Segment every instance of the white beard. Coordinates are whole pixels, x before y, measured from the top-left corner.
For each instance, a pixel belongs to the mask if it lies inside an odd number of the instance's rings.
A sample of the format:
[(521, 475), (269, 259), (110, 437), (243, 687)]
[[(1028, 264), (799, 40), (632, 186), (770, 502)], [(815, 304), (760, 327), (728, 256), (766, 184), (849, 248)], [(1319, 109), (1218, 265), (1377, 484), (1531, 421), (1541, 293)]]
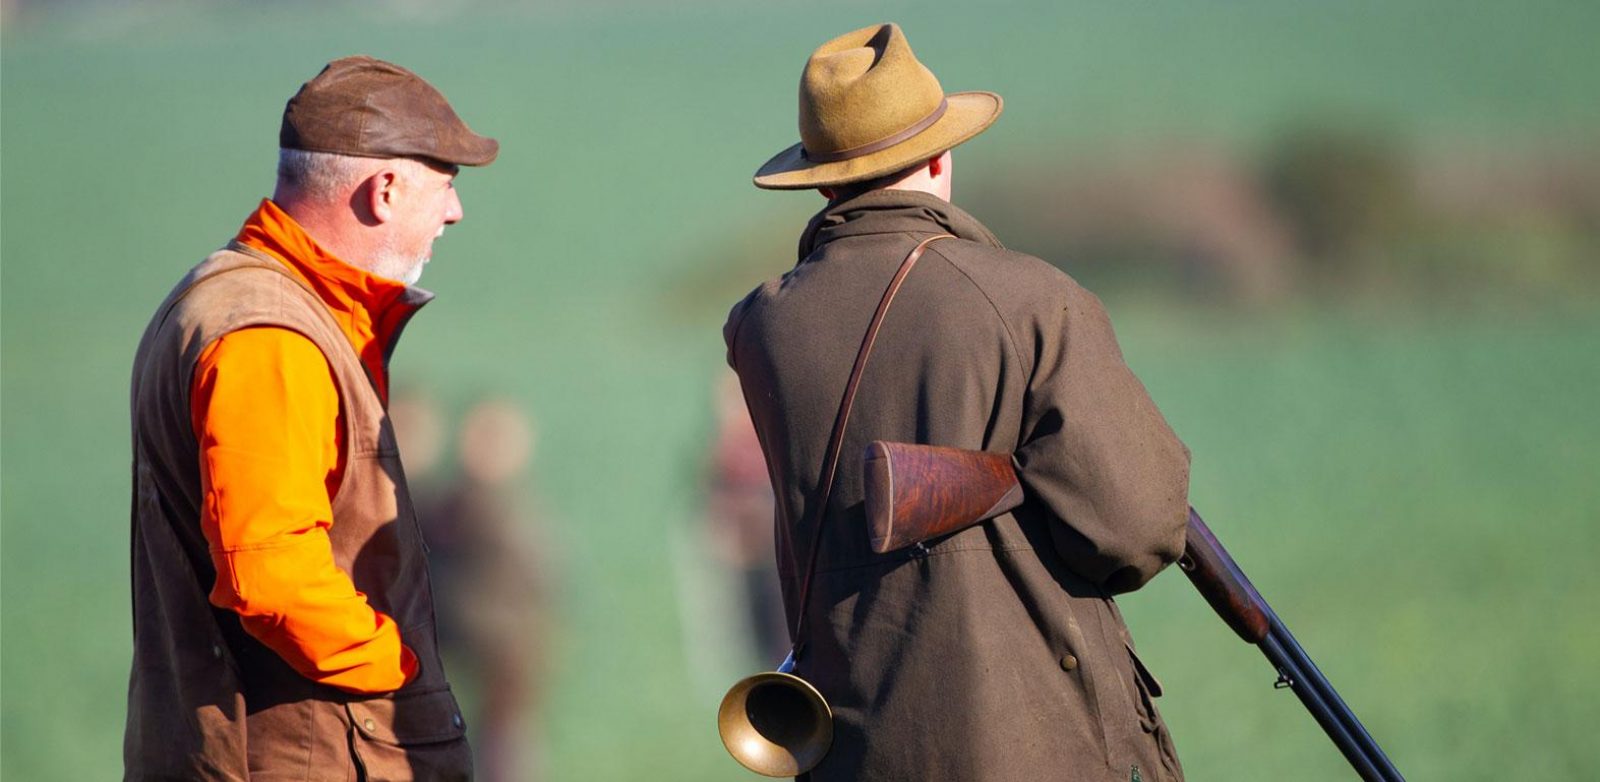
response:
[(418, 257), (406, 256), (390, 247), (385, 247), (377, 253), (370, 270), (374, 275), (401, 282), (408, 286), (415, 285), (420, 279), (424, 266), (430, 259), (426, 256)]
[(420, 280), (424, 267), (427, 262), (426, 258), (417, 260), (410, 270), (405, 273), (401, 280), (405, 285), (410, 286), (416, 285)]

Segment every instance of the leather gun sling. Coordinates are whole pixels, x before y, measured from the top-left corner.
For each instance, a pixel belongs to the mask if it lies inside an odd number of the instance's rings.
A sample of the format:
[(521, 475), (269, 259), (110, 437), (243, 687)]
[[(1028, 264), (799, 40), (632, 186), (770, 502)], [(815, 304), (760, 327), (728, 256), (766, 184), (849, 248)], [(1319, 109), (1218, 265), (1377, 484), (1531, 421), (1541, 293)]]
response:
[(811, 513), (815, 521), (806, 574), (801, 588), (798, 613), (792, 637), (794, 657), (798, 660), (805, 642), (802, 634), (805, 624), (811, 585), (818, 559), (823, 527), (835, 477), (844, 433), (850, 416), (854, 398), (866, 364), (885, 315), (892, 301), (909, 272), (932, 242), (955, 236), (944, 234), (924, 239), (906, 257), (887, 287), (875, 311), (864, 336), (839, 407), (827, 447), (822, 478), (819, 484), (820, 496)]

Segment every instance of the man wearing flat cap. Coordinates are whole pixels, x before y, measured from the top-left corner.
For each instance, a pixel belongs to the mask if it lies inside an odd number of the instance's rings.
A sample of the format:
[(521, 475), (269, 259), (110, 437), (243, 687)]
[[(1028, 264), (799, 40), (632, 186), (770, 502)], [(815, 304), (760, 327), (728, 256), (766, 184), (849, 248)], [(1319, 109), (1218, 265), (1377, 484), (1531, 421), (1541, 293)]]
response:
[[(807, 61), (800, 83), (800, 142), (773, 157), (754, 176), (761, 189), (818, 189), (829, 201), (801, 233), (796, 267), (753, 291), (733, 308), (723, 334), (763, 447), (778, 499), (778, 564), (796, 652), (796, 673), (816, 687), (832, 707), (832, 747), (808, 776), (817, 780), (1181, 780), (1173, 743), (1153, 703), (1161, 688), (1139, 660), (1112, 596), (1139, 588), (1181, 554), (1185, 540), (1188, 453), (1124, 362), (1101, 302), (1065, 274), (1040, 259), (1006, 249), (980, 222), (951, 203), (952, 148), (984, 131), (1001, 114), (1001, 98), (988, 92), (946, 93), (893, 24), (856, 30), (821, 45)], [(861, 453), (875, 439), (1015, 454), (1027, 499), (1018, 510), (907, 550), (875, 555), (866, 536)], [(920, 250), (882, 319), (834, 456), (828, 448), (869, 322), (906, 259)]]
[(371, 57), (349, 57), (330, 63), (290, 99), (283, 114), (276, 190), (248, 218), (232, 241), (188, 272), (157, 310), (137, 348), (131, 390), (133, 464), (132, 563), (134, 650), (124, 748), (127, 780), (315, 780), (468, 779), (472, 765), (463, 722), (436, 653), (426, 556), (387, 413), (388, 361), (401, 329), (432, 294), (413, 286), (430, 258), (434, 239), (464, 215), (452, 181), (459, 166), (485, 166), (498, 155), (497, 141), (473, 133), (436, 89), (411, 71)]

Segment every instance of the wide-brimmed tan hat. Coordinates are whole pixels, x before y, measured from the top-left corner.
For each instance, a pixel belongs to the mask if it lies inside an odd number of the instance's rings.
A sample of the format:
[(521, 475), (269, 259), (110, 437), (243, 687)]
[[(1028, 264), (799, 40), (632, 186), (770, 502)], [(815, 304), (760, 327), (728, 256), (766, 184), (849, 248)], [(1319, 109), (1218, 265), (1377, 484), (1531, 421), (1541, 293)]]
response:
[(935, 76), (917, 60), (899, 26), (891, 23), (862, 28), (826, 42), (811, 55), (802, 74), (799, 93), (799, 126), (801, 142), (779, 153), (760, 168), (753, 179), (756, 186), (767, 189), (807, 189), (859, 182), (892, 173), (937, 155), (977, 135), (993, 123), (1002, 111), (1002, 100), (996, 93), (977, 91), (946, 94)]
[(281, 148), (378, 158), (419, 157), (462, 166), (485, 166), (495, 159), (500, 149), (497, 140), (474, 133), (459, 117), (442, 94), (420, 76), (400, 66), (368, 56), (353, 56), (332, 61), (287, 102), (280, 127)]

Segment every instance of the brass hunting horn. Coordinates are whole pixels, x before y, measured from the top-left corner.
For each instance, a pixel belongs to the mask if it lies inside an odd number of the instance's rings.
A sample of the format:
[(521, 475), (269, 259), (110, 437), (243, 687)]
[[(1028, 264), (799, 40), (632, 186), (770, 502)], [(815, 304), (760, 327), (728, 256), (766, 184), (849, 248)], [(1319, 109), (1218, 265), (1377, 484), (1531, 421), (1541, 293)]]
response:
[(718, 730), (727, 751), (741, 764), (753, 772), (771, 777), (791, 777), (809, 771), (826, 755), (832, 740), (832, 713), (824, 698), (811, 684), (793, 674), (794, 656), (792, 651), (776, 671), (759, 673), (740, 680), (724, 696), (718, 712)]
[(798, 657), (804, 650), (805, 616), (822, 537), (821, 532), (833, 484), (844, 433), (861, 376), (886, 311), (904, 279), (930, 242), (952, 236), (945, 234), (923, 240), (907, 256), (886, 289), (865, 334), (842, 399), (828, 445), (819, 501), (813, 507), (814, 531), (805, 578), (800, 591), (798, 611), (791, 634), (793, 649), (776, 671), (756, 674), (740, 680), (725, 695), (718, 711), (718, 730), (726, 750), (742, 765), (753, 772), (771, 777), (797, 776), (814, 768), (827, 754), (833, 736), (832, 711), (818, 690), (793, 672)]

